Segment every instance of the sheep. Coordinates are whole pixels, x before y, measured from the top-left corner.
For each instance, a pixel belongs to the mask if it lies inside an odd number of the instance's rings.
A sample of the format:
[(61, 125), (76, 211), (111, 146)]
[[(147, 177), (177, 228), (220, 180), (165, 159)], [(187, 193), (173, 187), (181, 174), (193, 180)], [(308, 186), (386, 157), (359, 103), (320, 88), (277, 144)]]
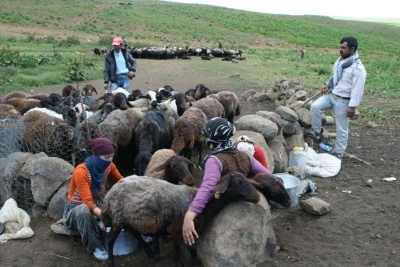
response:
[(113, 103), (115, 107), (115, 109), (118, 109), (125, 110), (129, 108), (133, 107), (129, 101), (127, 99), (126, 94), (122, 93), (116, 93), (113, 98)]
[(185, 93), (185, 95), (194, 99), (195, 99), (195, 95), (196, 91), (194, 88), (189, 88)]
[(200, 165), (202, 158), (202, 145), (205, 139), (204, 135), (201, 133), (201, 129), (207, 121), (207, 116), (199, 108), (195, 107), (191, 107), (185, 111), (182, 116), (178, 119), (173, 127), (173, 140), (171, 148), (176, 154), (185, 156), (187, 159), (191, 160), (192, 151), (195, 147), (199, 155), (198, 160), (198, 165)]
[(204, 98), (209, 95), (212, 94), (211, 90), (203, 84), (197, 84), (195, 88), (195, 100), (198, 100)]
[(135, 129), (136, 150), (138, 154), (135, 158), (135, 166), (136, 174), (143, 175), (146, 168), (150, 160), (151, 154), (160, 149), (170, 147), (172, 138), (171, 137), (171, 129), (165, 117), (162, 112), (156, 111), (150, 111), (145, 114), (143, 118), (137, 125)]
[(114, 99), (114, 95), (111, 93), (105, 93), (105, 94), (97, 99), (96, 104), (95, 103), (92, 107), (91, 105), (91, 111), (96, 111), (103, 108), (103, 106), (107, 104), (108, 103), (112, 103), (114, 109), (113, 101)]
[(241, 110), (240, 101), (236, 94), (232, 92), (228, 91), (222, 91), (215, 94), (209, 95), (210, 98), (214, 98), (218, 100), (222, 105), (224, 107), (225, 115), (226, 119), (230, 122), (233, 123), (234, 117), (240, 115)]
[(99, 124), (104, 121), (107, 116), (114, 110), (113, 105), (110, 103), (108, 103), (104, 105), (103, 108), (94, 112), (92, 116), (90, 116), (87, 120), (96, 124)]
[(30, 96), (30, 95), (24, 92), (18, 91), (14, 91), (16, 92), (12, 92), (7, 94), (3, 97), (3, 102), (4, 102), (9, 99), (14, 98), (26, 98)]
[(60, 119), (55, 118), (45, 113), (38, 111), (33, 111), (25, 114), (21, 119), (24, 129), (21, 144), (21, 151), (33, 153), (45, 152), (49, 156), (59, 157), (71, 162), (72, 148), (72, 127)]
[(142, 97), (143, 95), (141, 90), (139, 89), (135, 89), (137, 90), (133, 90), (131, 94), (128, 96), (127, 100), (130, 101), (134, 101)]
[(74, 110), (76, 114), (77, 119), (78, 117), (79, 122), (81, 122), (86, 119), (85, 118), (85, 116), (87, 120), (89, 118), (95, 113), (91, 111), (90, 110), (88, 106), (84, 104), (79, 103), (74, 106)]
[(94, 48), (93, 50), (94, 56), (101, 55), (101, 53), (99, 48)]
[(93, 92), (97, 94), (96, 95), (98, 94), (96, 89), (93, 85), (89, 84), (87, 84), (83, 87), (83, 91), (84, 91), (86, 96), (92, 96), (93, 94)]
[(286, 208), (289, 208), (291, 205), (291, 201), (290, 197), (285, 188), (283, 184), (282, 179), (272, 174), (268, 173), (259, 173), (249, 178), (250, 181), (253, 185), (258, 190), (265, 196), (267, 200), (273, 201), (281, 205)]
[(123, 88), (119, 87), (118, 88), (112, 91), (111, 93), (114, 95), (116, 95), (118, 93), (123, 93), (126, 97), (127, 99), (129, 96), (129, 92)]
[[(183, 266), (190, 266), (191, 256), (189, 245), (184, 244), (182, 234), (182, 227), (184, 216), (190, 204), (193, 200), (197, 192), (197, 189), (183, 185), (174, 185), (165, 181), (157, 179), (151, 177), (129, 176), (115, 184), (107, 194), (105, 198), (102, 213), (102, 221), (107, 227), (111, 227), (108, 242), (109, 266), (114, 266), (113, 247), (116, 239), (122, 229), (129, 229), (145, 249), (148, 258), (153, 259), (157, 257), (159, 252), (159, 248), (155, 247), (153, 252), (145, 243), (139, 234), (155, 236), (170, 234), (173, 238), (183, 257)], [(258, 192), (251, 184), (243, 174), (237, 172), (233, 172), (222, 177), (216, 188), (215, 197), (207, 205), (202, 214), (198, 214), (195, 219), (195, 223), (198, 233), (201, 234), (214, 217), (229, 203), (236, 201), (244, 201), (254, 203), (258, 203), (260, 196)]]
[(184, 112), (186, 110), (192, 105), (187, 96), (182, 93), (178, 93), (173, 96), (173, 97), (176, 101), (177, 110), (178, 116), (181, 116)]
[(16, 110), (14, 106), (7, 104), (0, 104), (0, 118), (1, 120), (9, 118), (18, 119), (20, 116), (21, 118), (21, 113)]
[(25, 107), (28, 106), (34, 106), (39, 107), (40, 105), (40, 100), (36, 99), (30, 99), (18, 97), (11, 97), (13, 98), (8, 98), (5, 100), (4, 100), (2, 104), (7, 104), (11, 105), (18, 111), (19, 111)]
[(42, 107), (47, 108), (52, 110), (62, 102), (62, 96), (56, 93), (51, 93), (47, 98), (40, 101), (41, 108)]
[(207, 117), (209, 119), (211, 119), (215, 117), (220, 117), (225, 118), (225, 111), (223, 106), (218, 100), (214, 98), (206, 97), (194, 102), (192, 102), (192, 106), (201, 109)]
[(72, 95), (72, 93), (76, 91), (76, 88), (71, 85), (67, 85), (63, 88), (62, 93), (62, 97), (67, 97), (71, 95)]
[(29, 113), (32, 112), (37, 111), (42, 112), (46, 114), (55, 118), (57, 118), (61, 120), (63, 120), (63, 116), (62, 115), (55, 112), (46, 108), (40, 108), (37, 107), (33, 108), (29, 110), (25, 113), (24, 112), (24, 116)]
[(160, 149), (153, 154), (143, 175), (167, 181), (173, 184), (185, 184), (191, 186), (193, 185), (194, 181), (192, 170), (194, 166), (192, 162), (185, 158), (176, 154), (172, 149)]

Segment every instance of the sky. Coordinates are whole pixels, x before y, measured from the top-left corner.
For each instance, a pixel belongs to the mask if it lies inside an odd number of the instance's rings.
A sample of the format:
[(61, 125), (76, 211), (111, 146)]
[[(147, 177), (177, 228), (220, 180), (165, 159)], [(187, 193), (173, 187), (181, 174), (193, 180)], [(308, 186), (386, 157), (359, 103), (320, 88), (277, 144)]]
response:
[(233, 0), (166, 0), (172, 2), (203, 4), (219, 6), (243, 10), (274, 14), (303, 15), (317, 15), (334, 17), (353, 18), (367, 18), (390, 19), (400, 19), (400, 14), (399, 9), (395, 6), (396, 0), (361, 1), (347, 0), (336, 0), (332, 1), (322, 0), (239, 0), (241, 1)]

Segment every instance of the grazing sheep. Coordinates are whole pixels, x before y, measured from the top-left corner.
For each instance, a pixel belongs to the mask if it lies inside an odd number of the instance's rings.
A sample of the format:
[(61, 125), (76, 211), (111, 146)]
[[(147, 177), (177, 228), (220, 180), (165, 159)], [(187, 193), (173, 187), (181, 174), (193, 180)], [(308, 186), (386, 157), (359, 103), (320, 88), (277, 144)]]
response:
[(202, 158), (202, 145), (205, 139), (204, 135), (201, 132), (201, 128), (204, 126), (208, 119), (207, 118), (203, 111), (196, 107), (191, 107), (185, 111), (182, 116), (178, 119), (173, 127), (173, 140), (171, 148), (176, 154), (185, 156), (187, 159), (191, 160), (192, 152), (194, 148), (197, 150), (199, 156), (198, 159), (198, 165), (200, 165)]
[(173, 150), (169, 149), (160, 149), (152, 155), (150, 160), (144, 173), (145, 176), (147, 176), (167, 181), (173, 184), (185, 184), (191, 186), (193, 185), (194, 181), (192, 170), (194, 166), (192, 162), (185, 158), (176, 154)]
[(198, 100), (204, 98), (209, 95), (212, 94), (211, 90), (203, 84), (197, 84), (195, 88), (195, 100)]
[(226, 119), (230, 122), (233, 123), (234, 119), (234, 117), (240, 115), (241, 110), (240, 101), (236, 94), (232, 92), (228, 91), (222, 91), (215, 94), (209, 95), (210, 98), (214, 98), (218, 100), (222, 105), (224, 107), (225, 115)]
[(206, 97), (194, 102), (192, 102), (192, 106), (201, 109), (207, 117), (209, 119), (213, 119), (211, 118), (218, 117), (225, 118), (225, 111), (223, 106), (218, 100), (214, 98)]
[(99, 48), (94, 48), (93, 50), (94, 56), (101, 55), (101, 53)]
[(146, 168), (150, 160), (151, 154), (160, 149), (165, 148), (169, 148), (171, 144), (171, 129), (163, 113), (158, 111), (150, 111), (145, 114), (143, 118), (137, 125), (135, 129), (135, 138), (137, 155), (135, 158), (135, 166), (136, 174), (143, 175)]
[(290, 197), (285, 188), (281, 179), (273, 174), (267, 173), (259, 173), (249, 178), (250, 182), (265, 196), (267, 200), (271, 200), (281, 205), (286, 208), (289, 208), (291, 205), (291, 201)]
[[(113, 247), (116, 239), (122, 229), (126, 229), (130, 230), (144, 248), (148, 258), (153, 259), (157, 257), (159, 252), (159, 247), (155, 247), (153, 251), (143, 240), (140, 234), (155, 236), (155, 237), (167, 234), (172, 235), (176, 245), (183, 258), (183, 266), (190, 266), (191, 257), (190, 248), (183, 242), (182, 231), (183, 218), (190, 204), (197, 193), (197, 189), (183, 185), (174, 185), (165, 181), (149, 177), (130, 176), (116, 183), (106, 195), (102, 211), (102, 220), (105, 225), (111, 227), (108, 240), (109, 266), (114, 266)], [(242, 173), (234, 172), (221, 177), (216, 189), (216, 197), (210, 200), (202, 214), (198, 214), (195, 219), (196, 230), (200, 234), (218, 213), (229, 203), (236, 201), (245, 201), (253, 203), (257, 203), (261, 196)], [(231, 218), (239, 220), (241, 218)]]

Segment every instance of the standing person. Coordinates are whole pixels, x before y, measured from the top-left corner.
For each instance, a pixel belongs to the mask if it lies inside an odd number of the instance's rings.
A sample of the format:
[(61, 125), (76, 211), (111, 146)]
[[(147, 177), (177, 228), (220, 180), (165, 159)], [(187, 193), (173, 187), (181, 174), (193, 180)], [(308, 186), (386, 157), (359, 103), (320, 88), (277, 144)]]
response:
[(78, 165), (73, 171), (70, 185), (70, 189), (67, 198), (67, 202), (64, 208), (63, 217), (66, 225), (69, 229), (76, 230), (80, 233), (82, 242), (89, 253), (94, 255), (97, 259), (102, 260), (108, 259), (108, 254), (104, 246), (104, 232), (99, 225), (102, 210), (101, 207), (105, 193), (105, 186), (109, 175), (115, 182), (123, 178), (116, 167), (112, 160), (117, 146), (111, 142), (108, 138), (95, 138), (90, 144), (92, 155), (86, 158), (85, 162)]
[(113, 50), (108, 53), (105, 58), (104, 73), (104, 87), (106, 94), (110, 88), (110, 93), (117, 88), (121, 87), (129, 91), (130, 85), (130, 80), (136, 76), (136, 61), (129, 52), (126, 51), (126, 49), (122, 48), (123, 42), (122, 38), (118, 37), (114, 37), (112, 45), (113, 45)]
[(217, 117), (208, 121), (203, 128), (203, 133), (206, 138), (206, 144), (213, 152), (204, 159), (204, 172), (203, 179), (194, 199), (190, 205), (185, 215), (182, 229), (182, 233), (185, 243), (191, 245), (195, 243), (195, 238), (199, 237), (195, 229), (194, 222), (195, 217), (203, 211), (206, 205), (215, 193), (216, 187), (222, 176), (235, 171), (241, 172), (248, 177), (252, 174), (261, 173), (271, 173), (268, 169), (264, 167), (255, 159), (244, 152), (236, 149), (231, 143), (230, 138), (235, 132), (235, 127), (225, 119)]
[(301, 56), (302, 61), (303, 60), (305, 52), (305, 48), (304, 47), (300, 50)]
[(366, 79), (366, 71), (360, 59), (357, 51), (358, 45), (357, 39), (353, 37), (343, 37), (340, 42), (340, 56), (333, 65), (333, 74), (328, 81), (322, 86), (321, 91), (323, 95), (311, 105), (312, 131), (320, 141), (322, 132), (321, 123), (322, 119), (321, 116), (323, 111), (329, 109), (333, 109), (336, 126), (336, 140), (335, 145), (331, 153), (339, 158), (343, 157), (347, 146), (348, 138), (349, 118), (354, 116), (356, 108), (360, 103), (362, 99), (364, 87)]

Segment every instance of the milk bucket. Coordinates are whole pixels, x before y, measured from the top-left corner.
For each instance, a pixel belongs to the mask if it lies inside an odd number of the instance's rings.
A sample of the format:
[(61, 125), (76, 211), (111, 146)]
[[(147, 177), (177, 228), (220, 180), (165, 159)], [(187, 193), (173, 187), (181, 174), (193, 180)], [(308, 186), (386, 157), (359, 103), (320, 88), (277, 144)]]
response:
[(300, 180), (295, 176), (285, 173), (274, 173), (274, 174), (283, 180), (283, 183), (286, 190), (290, 197), (292, 203), (291, 207), (293, 207), (297, 206), (298, 202), (298, 197), (297, 193), (298, 191), (298, 187), (300, 183)]

